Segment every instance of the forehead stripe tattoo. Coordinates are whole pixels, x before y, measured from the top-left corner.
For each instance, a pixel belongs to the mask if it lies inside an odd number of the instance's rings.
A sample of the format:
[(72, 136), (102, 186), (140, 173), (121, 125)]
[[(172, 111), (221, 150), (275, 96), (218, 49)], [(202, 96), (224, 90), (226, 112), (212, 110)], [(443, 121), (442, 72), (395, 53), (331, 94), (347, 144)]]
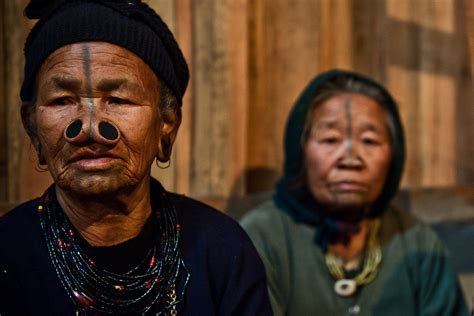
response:
[(352, 106), (351, 105), (350, 98), (346, 96), (344, 105), (346, 122), (345, 134), (346, 138), (346, 148), (349, 152), (349, 155), (352, 155), (353, 148), (352, 137), (352, 115), (351, 110)]
[[(91, 127), (95, 125), (95, 118), (96, 114), (95, 109), (93, 98), (92, 79), (91, 65), (89, 45), (83, 45), (82, 51), (83, 59), (83, 64), (85, 76), (86, 84), (87, 106), (88, 111), (90, 116), (90, 121)], [(93, 127), (88, 130), (92, 133)]]

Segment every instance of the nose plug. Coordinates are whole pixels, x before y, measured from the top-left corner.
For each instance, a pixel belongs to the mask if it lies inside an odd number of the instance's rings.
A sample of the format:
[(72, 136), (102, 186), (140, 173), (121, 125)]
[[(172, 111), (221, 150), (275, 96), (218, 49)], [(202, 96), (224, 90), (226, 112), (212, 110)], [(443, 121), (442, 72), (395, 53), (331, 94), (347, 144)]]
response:
[[(98, 130), (101, 137), (105, 138), (107, 140), (112, 141), (116, 140), (119, 136), (119, 132), (117, 128), (111, 124), (107, 122), (100, 122)], [(69, 125), (66, 129), (65, 134), (67, 138), (72, 139), (76, 138), (81, 132), (83, 124), (81, 120), (76, 120)]]
[(111, 124), (107, 122), (100, 122), (99, 125), (99, 134), (106, 139), (112, 141), (116, 140), (119, 136), (119, 133), (116, 127)]
[(66, 128), (66, 134), (67, 138), (72, 139), (78, 136), (81, 131), (83, 125), (81, 120), (77, 120), (72, 123)]

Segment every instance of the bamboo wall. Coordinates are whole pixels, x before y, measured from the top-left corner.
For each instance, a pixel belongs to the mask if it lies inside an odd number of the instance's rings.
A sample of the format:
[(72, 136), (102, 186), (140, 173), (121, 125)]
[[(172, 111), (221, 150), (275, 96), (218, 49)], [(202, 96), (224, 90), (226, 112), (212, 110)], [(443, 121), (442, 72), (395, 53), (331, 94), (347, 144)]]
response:
[[(474, 116), (473, 103), (474, 39), (473, 4), (470, 0), (183, 0), (149, 0), (149, 4), (157, 10), (175, 33), (191, 67), (191, 82), (184, 101), (183, 121), (174, 150), (171, 167), (165, 170), (153, 166), (152, 173), (163, 181), (168, 189), (204, 199), (224, 208), (229, 197), (271, 189), (281, 170), (283, 129), (289, 109), (303, 87), (316, 73), (335, 67), (361, 71), (383, 82), (399, 102), (408, 140), (408, 158), (403, 185), (410, 187), (474, 185)], [(25, 0), (1, 1), (0, 49), (0, 201), (13, 203), (38, 196), (50, 182), (48, 172), (36, 172), (36, 158), (20, 123), (18, 90), (21, 82), (23, 40), (30, 26), (22, 16)]]

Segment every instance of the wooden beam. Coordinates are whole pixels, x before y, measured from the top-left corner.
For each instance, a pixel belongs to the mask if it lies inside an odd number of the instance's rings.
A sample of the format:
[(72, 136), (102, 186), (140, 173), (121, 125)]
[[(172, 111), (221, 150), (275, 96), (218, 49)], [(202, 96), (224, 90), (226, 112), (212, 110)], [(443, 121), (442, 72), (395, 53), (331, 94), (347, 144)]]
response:
[(471, 142), (474, 138), (474, 111), (473, 107), (474, 103), (474, 2), (471, 0), (455, 0), (454, 4), (456, 8), (456, 23), (457, 35), (460, 45), (451, 49), (457, 52), (457, 59), (462, 61), (461, 67), (458, 72), (457, 91), (458, 90), (456, 104), (457, 108), (456, 117), (456, 153), (457, 179), (456, 181), (458, 185), (474, 185), (474, 163), (472, 157), (474, 157), (474, 147)]
[(5, 47), (5, 22), (6, 18), (5, 3), (3, 0), (0, 4), (0, 189), (0, 201), (7, 202), (8, 190), (8, 171), (7, 165), (8, 161), (7, 159), (8, 155), (7, 148), (7, 134), (6, 124), (7, 120), (6, 113), (5, 91), (6, 81), (5, 62), (6, 64)]
[[(471, 72), (472, 73), (474, 78), (474, 2), (471, 0), (464, 0), (465, 7), (466, 21), (467, 19), (466, 27), (466, 31), (468, 39), (470, 50), (470, 54)], [(473, 84), (474, 86), (474, 82), (473, 80)]]
[[(247, 156), (248, 166), (247, 183), (249, 190), (271, 190), (279, 176), (283, 162), (283, 136), (289, 110), (302, 90), (313, 76), (319, 72), (321, 64), (323, 47), (322, 38), (320, 1), (299, 1), (274, 0), (270, 1), (250, 1), (250, 20), (249, 91), (250, 99), (249, 104), (247, 141), (248, 147)], [(331, 45), (324, 42), (325, 46)]]
[(227, 196), (229, 189), (229, 162), (231, 158), (229, 148), (229, 92), (231, 88), (229, 81), (229, 60), (228, 41), (232, 40), (229, 36), (229, 0), (202, 0), (193, 3), (194, 56), (193, 71), (193, 98), (196, 105), (193, 115), (194, 123), (192, 145), (191, 194), (197, 196)]
[(351, 2), (352, 8), (352, 23), (351, 27), (352, 47), (353, 50), (352, 59), (353, 68), (371, 77), (386, 85), (387, 74), (387, 43), (390, 39), (385, 33), (388, 25), (386, 15), (386, 1), (374, 0), (356, 0)]
[(21, 177), (21, 173), (24, 169), (23, 162), (24, 155), (23, 150), (26, 142), (28, 141), (24, 132), (20, 116), (20, 101), (18, 96), (23, 74), (23, 44), (28, 28), (26, 21), (22, 18), (22, 14), (26, 1), (24, 0), (3, 1), (4, 9), (4, 22), (8, 31), (4, 33), (5, 61), (5, 76), (9, 80), (5, 82), (4, 95), (4, 100), (6, 108), (6, 118), (7, 144), (6, 148), (8, 157), (7, 167), (8, 183), (8, 192), (7, 201), (18, 201), (22, 198)]
[(325, 70), (333, 68), (353, 69), (353, 54), (352, 11), (351, 13), (352, 5), (351, 0), (339, 0), (337, 1), (320, 1), (320, 29), (321, 35), (319, 45), (321, 52), (320, 62), (322, 66), (320, 70)]
[(182, 121), (175, 145), (176, 181), (176, 191), (180, 193), (190, 194), (191, 164), (193, 120), (193, 109), (194, 105), (193, 98), (193, 85), (194, 81), (193, 60), (193, 37), (192, 26), (193, 22), (192, 18), (193, 14), (192, 9), (192, 0), (175, 0), (176, 7), (175, 11), (176, 29), (175, 35), (186, 59), (190, 70), (190, 81), (185, 95), (183, 100), (182, 113)]
[(235, 196), (241, 196), (245, 194), (246, 181), (247, 151), (248, 111), (251, 111), (249, 100), (248, 49), (248, 11), (249, 7), (248, 0), (234, 0), (230, 2), (229, 32), (228, 36), (230, 40), (228, 42), (229, 47), (230, 77), (229, 105), (230, 111), (229, 131), (231, 148), (230, 149), (230, 182), (231, 186), (229, 194)]

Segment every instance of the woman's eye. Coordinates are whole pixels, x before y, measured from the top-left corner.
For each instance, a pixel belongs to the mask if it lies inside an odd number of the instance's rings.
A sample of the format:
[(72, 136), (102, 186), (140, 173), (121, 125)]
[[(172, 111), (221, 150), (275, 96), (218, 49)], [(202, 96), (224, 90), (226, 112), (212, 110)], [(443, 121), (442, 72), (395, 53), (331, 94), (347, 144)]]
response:
[(377, 145), (379, 143), (378, 140), (377, 140), (373, 138), (363, 138), (362, 141), (364, 144), (371, 145)]
[(127, 100), (116, 97), (110, 97), (109, 99), (109, 103), (112, 104), (116, 104), (121, 105), (125, 104), (129, 104), (131, 103)]
[(327, 144), (335, 144), (340, 140), (336, 137), (325, 137), (320, 140), (320, 143)]
[(51, 105), (63, 106), (66, 105), (73, 104), (73, 100), (70, 99), (72, 98), (66, 97), (59, 97), (61, 98), (57, 98), (50, 102)]

